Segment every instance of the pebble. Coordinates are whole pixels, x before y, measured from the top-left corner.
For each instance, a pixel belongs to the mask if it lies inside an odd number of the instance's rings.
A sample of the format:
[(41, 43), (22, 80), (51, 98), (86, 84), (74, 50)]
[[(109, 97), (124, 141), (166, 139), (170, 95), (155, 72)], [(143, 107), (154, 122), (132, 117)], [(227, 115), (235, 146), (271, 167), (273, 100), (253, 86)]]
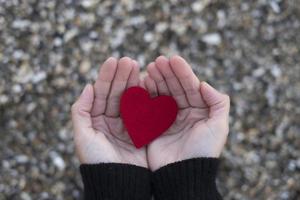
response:
[(78, 33), (79, 32), (78, 29), (74, 29), (76, 28), (69, 30), (64, 34), (64, 42), (66, 42), (66, 43), (73, 39)]
[(257, 78), (263, 76), (265, 74), (266, 70), (265, 68), (261, 67), (253, 71), (253, 76)]
[(37, 73), (33, 75), (32, 75), (31, 79), (33, 83), (37, 83), (45, 79), (47, 76), (46, 72), (42, 71), (41, 71)]
[(19, 60), (23, 57), (24, 53), (22, 50), (18, 49), (19, 50), (15, 50), (13, 53), (13, 58), (17, 60)]
[(280, 77), (282, 74), (281, 68), (277, 65), (273, 65), (271, 68), (271, 74), (276, 78)]
[(81, 0), (81, 5), (85, 8), (89, 8), (93, 6), (97, 1), (95, 0), (83, 0), (82, 2)]
[(55, 44), (53, 45), (57, 47), (62, 45), (63, 44), (63, 40), (62, 39), (57, 37), (58, 38), (55, 38), (53, 43)]
[(63, 159), (57, 152), (53, 151), (49, 153), (53, 163), (57, 168), (58, 170), (63, 171), (65, 169), (66, 165)]
[(274, 87), (270, 86), (269, 86), (266, 91), (265, 94), (266, 97), (268, 101), (268, 103), (270, 106), (274, 106), (276, 99), (276, 95), (274, 89)]
[(21, 164), (26, 163), (30, 160), (29, 159), (26, 155), (19, 155), (15, 157), (15, 160), (19, 163)]
[(8, 1), (0, 0), (0, 108), (1, 112), (0, 123), (1, 136), (0, 199), (62, 199), (66, 200), (79, 199), (82, 194), (82, 182), (78, 170), (79, 164), (75, 154), (70, 117), (70, 107), (77, 98), (85, 84), (94, 82), (97, 77), (99, 66), (108, 56), (129, 56), (137, 60), (141, 66), (142, 76), (146, 75), (145, 66), (159, 55), (171, 56), (177, 53), (186, 58), (199, 78), (210, 83), (218, 89), (231, 95), (230, 131), (218, 172), (218, 187), (224, 199), (297, 199), (300, 178), (299, 119), (300, 111), (299, 107), (300, 41), (297, 34), (300, 27), (300, 12), (294, 1), (271, 0), (249, 1), (215, 1), (209, 0), (177, 1), (145, 1), (123, 0), (117, 3), (113, 1), (85, 0), (75, 2), (70, 0), (52, 1), (37, 1), (30, 3), (14, 0)]
[(32, 199), (29, 194), (25, 192), (21, 192), (21, 195), (20, 196), (22, 200), (31, 200)]
[(275, 13), (280, 13), (281, 11), (281, 9), (278, 3), (282, 0), (270, 0), (269, 3), (272, 9)]
[(22, 88), (20, 84), (15, 84), (14, 86), (13, 84), (12, 91), (15, 93), (20, 93), (22, 90)]
[(191, 6), (193, 11), (197, 13), (200, 13), (206, 6), (210, 1), (211, 0), (205, 0), (203, 1), (197, 1), (193, 3), (192, 4)]
[(153, 42), (154, 37), (153, 33), (149, 32), (147, 32), (146, 34), (145, 32), (144, 39), (145, 41), (151, 43), (149, 42)]
[(220, 34), (216, 33), (209, 33), (211, 34), (207, 34), (202, 37), (202, 41), (209, 45), (219, 45), (222, 41)]
[(14, 20), (12, 24), (12, 27), (16, 29), (20, 29), (22, 30), (30, 26), (31, 24), (32, 23), (28, 20), (24, 19), (16, 19), (18, 20)]
[(31, 102), (27, 105), (26, 109), (27, 113), (31, 113), (37, 106), (38, 105), (34, 102)]
[(158, 22), (155, 27), (156, 32), (161, 33), (165, 32), (168, 28), (168, 24), (165, 22)]
[(6, 104), (9, 100), (8, 96), (6, 95), (0, 95), (0, 106), (2, 104)]
[(83, 60), (80, 65), (79, 70), (80, 73), (82, 74), (86, 74), (91, 68), (91, 63), (87, 60)]

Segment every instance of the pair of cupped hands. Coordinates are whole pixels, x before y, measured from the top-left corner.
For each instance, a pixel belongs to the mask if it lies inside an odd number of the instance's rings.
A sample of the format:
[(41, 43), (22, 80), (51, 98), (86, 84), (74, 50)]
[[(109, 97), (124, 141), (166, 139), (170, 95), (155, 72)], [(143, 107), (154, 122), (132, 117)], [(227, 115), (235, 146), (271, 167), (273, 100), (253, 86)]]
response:
[[(228, 126), (229, 111), (230, 103), (229, 96), (221, 93), (205, 82), (201, 82), (193, 72), (189, 64), (181, 57), (176, 55), (168, 59), (164, 56), (161, 56), (147, 66), (147, 75), (142, 79), (140, 78), (138, 62), (128, 57), (123, 57), (119, 59), (111, 57), (106, 60), (100, 68), (97, 80), (93, 85), (87, 84), (80, 96), (72, 106), (72, 117), (74, 132), (75, 147), (78, 158), (82, 164), (113, 163), (120, 163), (136, 165), (148, 168), (153, 171), (168, 164), (187, 159), (201, 157), (219, 157), (225, 143), (229, 131)], [(133, 86), (139, 86), (144, 88), (149, 92), (152, 98), (158, 95), (171, 95), (176, 101), (179, 109), (176, 120), (168, 130), (145, 147), (137, 149), (133, 144), (129, 136), (120, 116), (120, 98), (125, 89)]]

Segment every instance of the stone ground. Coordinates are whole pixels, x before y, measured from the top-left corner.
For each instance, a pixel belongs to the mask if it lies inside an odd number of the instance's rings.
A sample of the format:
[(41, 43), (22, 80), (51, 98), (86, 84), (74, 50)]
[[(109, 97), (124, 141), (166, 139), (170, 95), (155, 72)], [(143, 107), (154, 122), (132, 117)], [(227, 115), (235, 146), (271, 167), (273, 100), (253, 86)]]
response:
[(217, 1), (213, 0), (191, 1), (178, 0), (162, 1), (155, 0), (151, 1), (126, 0), (114, 1), (85, 0), (81, 1), (69, 0), (0, 0), (0, 169), (0, 199), (24, 199), (80, 199), (82, 188), (78, 167), (78, 162), (74, 155), (70, 118), (70, 106), (87, 82), (92, 82), (96, 77), (99, 64), (112, 55), (118, 57), (126, 55), (135, 58), (144, 66), (161, 54), (168, 55), (179, 54), (186, 58), (200, 77), (231, 96), (231, 131), (222, 158), (218, 181), (220, 190), (225, 199), (277, 199), (297, 200), (300, 195), (300, 91), (300, 0)]

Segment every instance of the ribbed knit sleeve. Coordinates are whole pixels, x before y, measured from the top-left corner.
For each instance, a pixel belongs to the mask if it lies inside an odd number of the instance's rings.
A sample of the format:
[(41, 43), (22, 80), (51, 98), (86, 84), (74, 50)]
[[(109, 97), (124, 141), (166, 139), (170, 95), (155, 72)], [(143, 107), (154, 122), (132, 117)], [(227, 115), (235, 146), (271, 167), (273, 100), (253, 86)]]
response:
[(80, 166), (80, 170), (84, 186), (84, 199), (87, 200), (149, 200), (151, 196), (150, 180), (151, 176), (151, 172), (146, 168), (141, 167), (133, 165), (116, 163), (102, 163), (98, 164), (83, 164)]
[(220, 195), (217, 190), (215, 182), (219, 159), (215, 158), (194, 158), (169, 164), (155, 171), (152, 175), (152, 188), (153, 186), (155, 200), (218, 200), (222, 199)]

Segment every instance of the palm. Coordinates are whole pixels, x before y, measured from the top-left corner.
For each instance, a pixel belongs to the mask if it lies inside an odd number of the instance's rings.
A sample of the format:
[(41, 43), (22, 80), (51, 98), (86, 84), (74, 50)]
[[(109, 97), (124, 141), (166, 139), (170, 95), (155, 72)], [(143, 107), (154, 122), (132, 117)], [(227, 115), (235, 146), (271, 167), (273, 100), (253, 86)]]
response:
[(94, 126), (95, 132), (96, 132), (94, 141), (99, 144), (94, 145), (95, 147), (93, 151), (93, 159), (98, 157), (105, 161), (109, 162), (128, 163), (146, 167), (147, 166), (145, 148), (140, 149), (136, 149), (128, 136), (126, 129), (124, 129), (123, 123), (120, 117), (110, 117), (103, 115), (99, 115), (101, 116), (92, 118)]
[(129, 87), (139, 85), (139, 69), (136, 62), (133, 61), (129, 58), (125, 57), (118, 61), (113, 58), (108, 59), (101, 67), (97, 81), (87, 94), (82, 94), (86, 99), (80, 99), (80, 105), (75, 103), (73, 109), (73, 118), (75, 133), (75, 140), (76, 150), (81, 163), (108, 163), (108, 162), (132, 164), (147, 167), (146, 154), (145, 148), (137, 149), (134, 146), (131, 142), (121, 120), (119, 112), (119, 99), (124, 90)]
[[(151, 75), (145, 79), (145, 85), (150, 92), (154, 95), (158, 93), (167, 94), (174, 97), (179, 107), (180, 108), (176, 119), (172, 126), (161, 136), (152, 142), (148, 147), (147, 153), (149, 162), (149, 167), (154, 170), (167, 164), (190, 158), (199, 157), (218, 157), (226, 139), (226, 134), (219, 134), (220, 131), (226, 133), (226, 118), (217, 115), (211, 116), (211, 106), (207, 104), (201, 95), (199, 86), (192, 86), (197, 84), (197, 78), (193, 75), (191, 70), (183, 60), (177, 58), (173, 63), (174, 66), (168, 64), (165, 58), (160, 57), (153, 63), (148, 66), (148, 73)], [(222, 109), (222, 102), (217, 105), (219, 107), (217, 113)], [(181, 93), (177, 88), (181, 87), (183, 86)], [(162, 80), (166, 80), (164, 85)], [(156, 87), (152, 87), (155, 83)], [(191, 91), (194, 87), (195, 91)], [(173, 70), (168, 70), (169, 68)], [(167, 87), (169, 91), (166, 90)]]
[(152, 169), (156, 169), (167, 164), (185, 159), (197, 157), (205, 157), (218, 156), (216, 153), (216, 149), (222, 148), (222, 142), (220, 144), (216, 144), (216, 141), (224, 141), (215, 137), (219, 137), (213, 131), (213, 129), (208, 122), (208, 109), (187, 108), (179, 111), (177, 119), (171, 127), (164, 134), (149, 145), (148, 152), (148, 159), (151, 160), (150, 166)]

